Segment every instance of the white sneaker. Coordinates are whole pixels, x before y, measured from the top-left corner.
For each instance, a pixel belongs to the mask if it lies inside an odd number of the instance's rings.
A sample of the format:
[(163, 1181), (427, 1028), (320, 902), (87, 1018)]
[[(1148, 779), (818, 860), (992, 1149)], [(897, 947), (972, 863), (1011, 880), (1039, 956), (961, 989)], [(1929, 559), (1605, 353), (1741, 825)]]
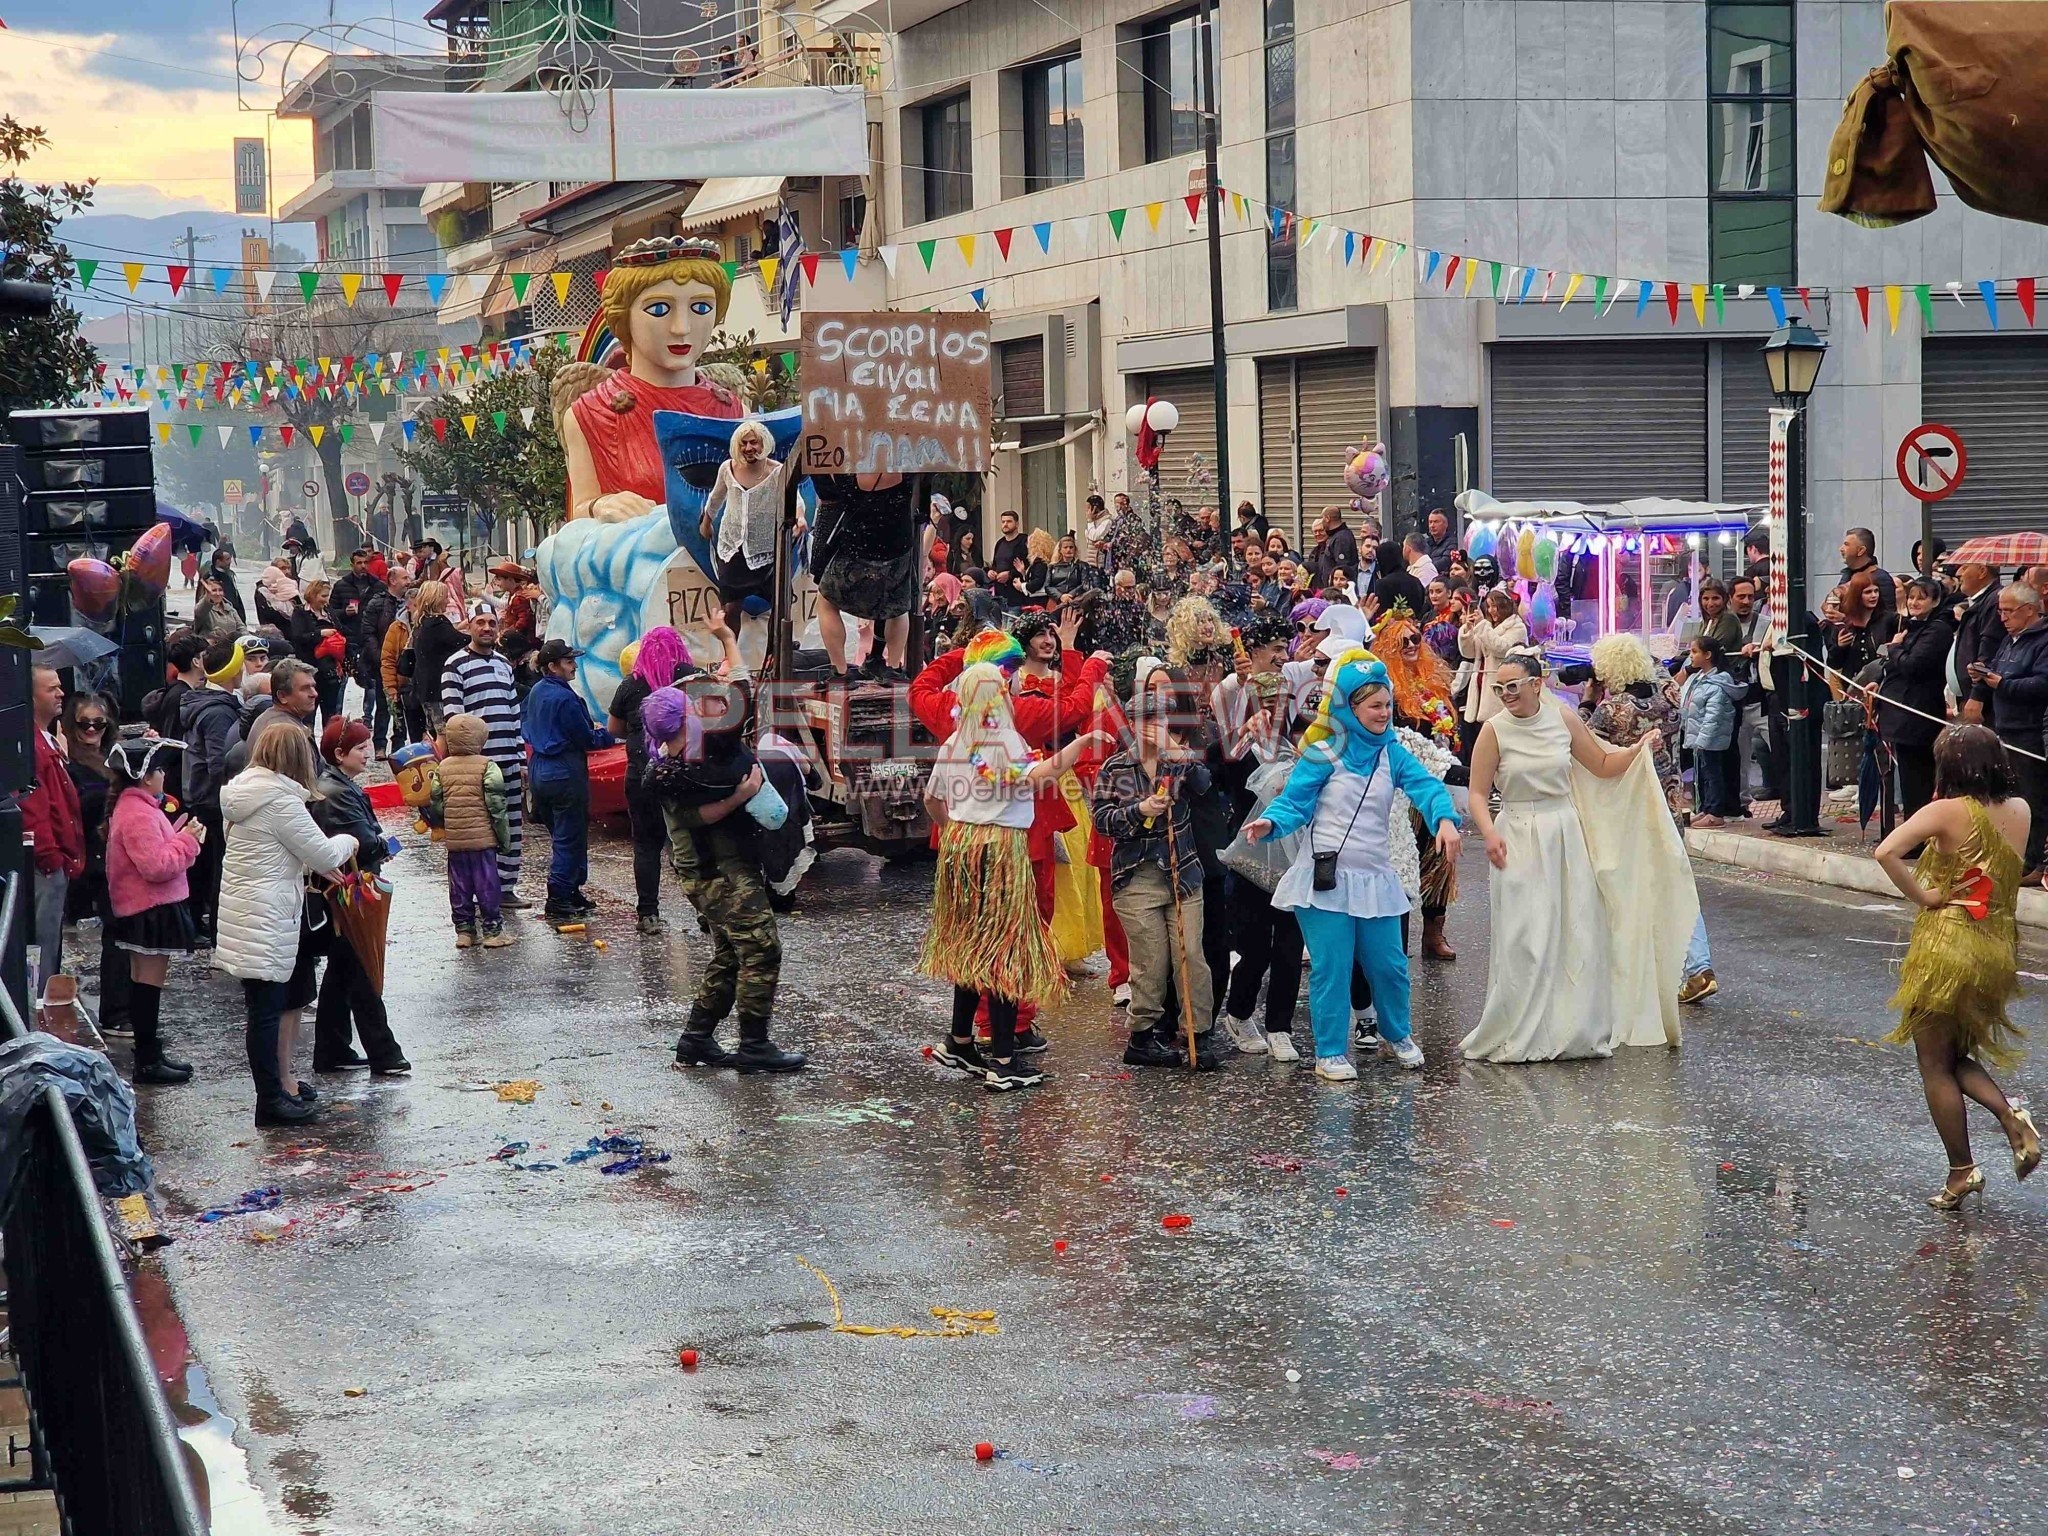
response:
[(1223, 1016), (1224, 1025), (1239, 1053), (1252, 1055), (1267, 1054), (1269, 1049), (1268, 1041), (1259, 1024), (1253, 1020), (1239, 1020), (1226, 1012)]
[(1387, 1042), (1384, 1048), (1390, 1052), (1402, 1068), (1410, 1070), (1420, 1070), (1425, 1064), (1424, 1053), (1411, 1037), (1397, 1042)]
[(1116, 986), (1112, 992), (1112, 1003), (1115, 1008), (1127, 1008), (1131, 1001), (1131, 988), (1128, 982)]
[(1354, 1044), (1357, 1049), (1368, 1052), (1377, 1050), (1380, 1045), (1376, 1007), (1369, 1005), (1365, 1008), (1353, 1011)]
[(1358, 1073), (1349, 1056), (1317, 1057), (1314, 1074), (1327, 1080), (1342, 1082), (1356, 1080)]
[(1300, 1061), (1300, 1055), (1292, 1040), (1290, 1032), (1283, 1031), (1269, 1034), (1266, 1038), (1269, 1056), (1274, 1062), (1293, 1063)]

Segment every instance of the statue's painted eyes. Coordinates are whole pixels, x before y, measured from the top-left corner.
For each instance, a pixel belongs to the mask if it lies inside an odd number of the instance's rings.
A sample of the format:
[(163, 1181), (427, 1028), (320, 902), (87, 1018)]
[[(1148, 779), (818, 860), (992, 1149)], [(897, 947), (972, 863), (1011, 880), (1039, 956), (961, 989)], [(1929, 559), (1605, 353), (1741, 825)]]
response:
[(670, 304), (665, 300), (655, 300), (643, 306), (643, 313), (656, 318), (665, 317), (670, 311)]
[(710, 301), (704, 300), (692, 301), (690, 306), (692, 313), (699, 316), (712, 315), (714, 306)]

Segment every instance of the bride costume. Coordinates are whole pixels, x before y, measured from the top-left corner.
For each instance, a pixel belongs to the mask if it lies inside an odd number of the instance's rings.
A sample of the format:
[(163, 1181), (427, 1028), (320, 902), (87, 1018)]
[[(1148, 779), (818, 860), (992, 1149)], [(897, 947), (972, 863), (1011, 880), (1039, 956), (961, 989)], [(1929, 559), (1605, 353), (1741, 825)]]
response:
[(1504, 708), (1490, 717), (1499, 747), (1497, 830), (1508, 845), (1507, 868), (1490, 871), (1491, 946), (1488, 993), (1481, 1021), (1460, 1047), (1469, 1060), (1516, 1062), (1609, 1056), (1617, 1045), (1679, 1045), (1678, 1002), (1685, 952), (1700, 909), (1691, 869), (1649, 756), (1641, 753), (1617, 779), (1601, 780), (1574, 760), (1564, 704), (1546, 690), (1537, 713), (1525, 720)]

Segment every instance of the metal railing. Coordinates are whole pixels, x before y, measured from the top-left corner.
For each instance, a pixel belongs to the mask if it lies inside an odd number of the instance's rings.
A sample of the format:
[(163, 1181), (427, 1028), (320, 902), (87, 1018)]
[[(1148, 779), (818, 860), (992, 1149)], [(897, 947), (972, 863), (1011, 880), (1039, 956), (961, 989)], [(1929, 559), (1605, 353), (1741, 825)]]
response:
[[(16, 1201), (3, 1229), (9, 1348), (18, 1363), (31, 1417), (31, 1478), (0, 1490), (54, 1489), (65, 1530), (75, 1536), (204, 1536), (205, 1530), (179, 1441), (151, 1360), (87, 1161), (61, 1092), (47, 1086), (26, 1119)], [(0, 875), (0, 944), (19, 920), (27, 876), (17, 871)], [(30, 1030), (8, 989), (0, 986), (0, 1021), (9, 1039), (24, 1038)]]

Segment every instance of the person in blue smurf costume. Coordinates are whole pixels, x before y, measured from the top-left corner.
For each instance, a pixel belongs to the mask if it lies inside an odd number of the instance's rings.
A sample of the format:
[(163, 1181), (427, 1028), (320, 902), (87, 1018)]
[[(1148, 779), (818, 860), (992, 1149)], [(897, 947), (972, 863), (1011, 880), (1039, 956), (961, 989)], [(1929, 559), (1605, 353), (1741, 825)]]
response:
[[(1361, 648), (1337, 658), (1319, 719), (1305, 734), (1300, 758), (1266, 813), (1242, 829), (1249, 842), (1309, 829), (1301, 848), (1274, 891), (1273, 905), (1295, 911), (1311, 959), (1310, 1008), (1316, 1046), (1315, 1074), (1330, 1081), (1351, 1081), (1358, 1075), (1349, 1055), (1351, 1024), (1350, 979), (1355, 962), (1365, 973), (1377, 1004), (1382, 1047), (1406, 1068), (1421, 1068), (1424, 1054), (1412, 1038), (1408, 963), (1399, 925), (1411, 906), (1392, 860), (1392, 823), (1397, 789), (1420, 811), (1444, 858), (1455, 863), (1461, 843), (1456, 808), (1442, 782), (1394, 737), (1392, 686), (1385, 665)], [(1404, 815), (1399, 835), (1409, 835)]]

